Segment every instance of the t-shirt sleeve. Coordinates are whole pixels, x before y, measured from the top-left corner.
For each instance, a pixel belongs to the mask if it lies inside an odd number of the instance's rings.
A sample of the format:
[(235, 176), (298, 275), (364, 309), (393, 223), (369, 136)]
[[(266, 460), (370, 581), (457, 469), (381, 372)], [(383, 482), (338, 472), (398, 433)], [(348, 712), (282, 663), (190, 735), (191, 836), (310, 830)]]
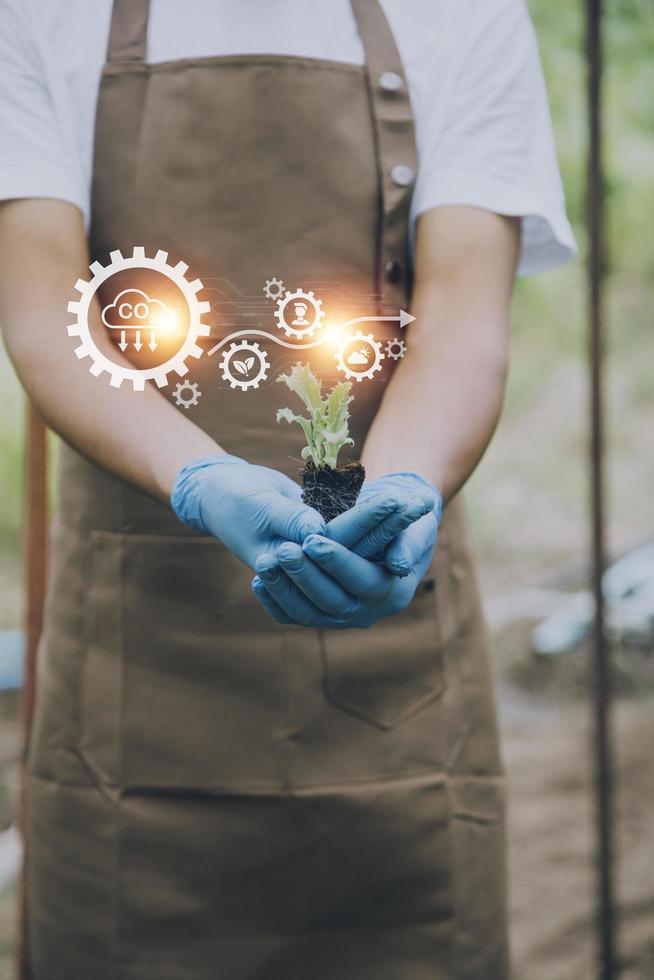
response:
[(522, 218), (522, 236), (518, 275), (530, 275), (560, 264), (576, 254), (575, 239), (567, 217), (556, 154), (551, 119), (535, 33), (524, 0), (476, 0), (472, 4), (473, 17), (453, 85), (448, 97), (444, 123), (429, 127), (429, 113), (420, 143), (420, 166), (414, 201), (415, 216), (433, 208), (445, 205), (468, 205)]
[(47, 49), (39, 37), (39, 29), (30, 4), (25, 0), (0, 0), (0, 200), (37, 197), (54, 198), (70, 202), (84, 211), (86, 205), (84, 184), (70, 135), (66, 131), (58, 96), (56, 66), (47, 64)]

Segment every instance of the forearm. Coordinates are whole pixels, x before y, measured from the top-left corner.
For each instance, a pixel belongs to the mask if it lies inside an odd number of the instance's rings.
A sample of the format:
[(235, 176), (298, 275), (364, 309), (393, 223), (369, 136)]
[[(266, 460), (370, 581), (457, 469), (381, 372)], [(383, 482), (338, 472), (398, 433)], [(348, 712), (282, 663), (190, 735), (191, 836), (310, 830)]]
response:
[[(113, 389), (104, 378), (96, 378), (88, 371), (88, 362), (78, 360), (65, 329), (71, 318), (66, 309), (76, 278), (88, 276), (88, 262), (82, 237), (70, 236), (70, 245), (54, 246), (46, 227), (31, 235), (22, 225), (20, 241), (16, 246), (12, 217), (4, 211), (13, 204), (4, 206), (0, 215), (0, 310), (6, 347), (24, 387), (50, 427), (80, 452), (126, 481), (167, 502), (176, 473), (182, 465), (199, 456), (222, 451), (213, 440), (174, 407), (152, 385), (142, 392), (135, 392), (129, 383)], [(118, 352), (105, 340), (99, 339), (115, 361)], [(99, 312), (97, 304), (91, 308), (91, 316), (97, 323)], [(95, 335), (100, 339), (105, 335), (100, 328)]]
[(506, 324), (455, 319), (452, 312), (432, 304), (426, 309), (412, 308), (417, 319), (408, 338), (408, 351), (391, 380), (364, 447), (363, 459), (368, 479), (396, 470), (406, 470), (418, 473), (430, 480), (438, 487), (446, 501), (465, 483), (484, 453), (498, 421), (504, 393), (507, 363)]
[[(89, 373), (88, 364), (77, 360), (66, 337), (64, 317), (36, 309), (33, 318), (24, 316), (14, 320), (10, 329), (5, 331), (7, 348), (25, 389), (48, 425), (65, 440), (87, 457), (121, 478), (168, 503), (176, 473), (182, 465), (196, 458), (222, 451), (212, 439), (178, 411), (156, 390), (150, 387), (145, 392), (133, 392), (131, 385), (124, 384), (120, 389), (111, 388), (106, 379), (96, 379)], [(37, 347), (14, 340), (18, 331), (28, 333)], [(51, 337), (61, 337), (59, 344), (52, 344)]]
[(416, 319), (407, 332), (408, 351), (391, 380), (364, 447), (363, 460), (369, 479), (396, 470), (414, 471), (434, 482), (446, 501), (465, 483), (485, 451), (498, 421), (504, 393), (508, 358), (508, 312), (519, 243), (519, 230), (517, 221), (473, 208), (451, 207), (428, 212), (419, 221), (416, 238), (416, 272), (412, 311)]

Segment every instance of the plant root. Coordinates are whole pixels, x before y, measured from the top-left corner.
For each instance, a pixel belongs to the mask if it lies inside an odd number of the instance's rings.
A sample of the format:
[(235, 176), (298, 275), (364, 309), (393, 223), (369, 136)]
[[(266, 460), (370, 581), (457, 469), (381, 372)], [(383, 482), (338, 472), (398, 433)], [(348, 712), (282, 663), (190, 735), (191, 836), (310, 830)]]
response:
[(353, 462), (335, 469), (329, 467), (317, 468), (310, 460), (301, 471), (303, 491), (302, 498), (305, 503), (318, 511), (327, 522), (348, 510), (355, 505), (357, 499), (365, 478), (365, 469), (361, 463)]

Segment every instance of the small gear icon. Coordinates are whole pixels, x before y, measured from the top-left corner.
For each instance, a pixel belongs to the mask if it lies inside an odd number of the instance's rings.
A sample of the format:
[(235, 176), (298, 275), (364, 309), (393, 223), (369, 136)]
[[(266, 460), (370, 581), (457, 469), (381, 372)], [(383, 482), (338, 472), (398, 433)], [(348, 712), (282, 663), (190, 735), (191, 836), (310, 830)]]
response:
[(177, 384), (173, 392), (173, 396), (177, 405), (187, 410), (191, 407), (197, 405), (202, 394), (198, 384), (194, 382), (185, 381)]
[[(279, 299), (275, 316), (278, 322), (278, 326), (289, 336), (300, 338), (311, 335), (325, 316), (321, 300), (317, 299), (312, 291), (306, 292), (300, 289), (294, 292), (287, 291), (284, 297)], [(290, 323), (286, 320), (286, 311), (291, 304), (290, 316), (294, 316)], [(307, 315), (311, 310), (311, 317), (307, 320)]]
[(231, 388), (245, 391), (251, 388), (258, 388), (261, 381), (267, 378), (270, 367), (266, 352), (260, 348), (258, 343), (245, 340), (239, 343), (235, 342), (224, 352), (220, 366), (223, 379), (229, 382)]
[(284, 283), (280, 280), (276, 278), (271, 278), (273, 279), (267, 280), (263, 288), (264, 293), (268, 299), (276, 301), (280, 299), (286, 290)]
[[(353, 335), (345, 336), (342, 340), (338, 352), (334, 355), (337, 361), (338, 369), (344, 373), (346, 378), (360, 382), (365, 379), (372, 379), (375, 373), (381, 370), (381, 363), (384, 359), (381, 343), (371, 334), (358, 332)], [(358, 370), (352, 370), (355, 365)], [(358, 347), (353, 346), (358, 343)]]
[(399, 360), (405, 356), (407, 349), (405, 341), (399, 338), (393, 338), (386, 343), (385, 350), (386, 355), (393, 360)]
[[(74, 287), (81, 295), (80, 301), (71, 301), (68, 305), (68, 312), (76, 314), (76, 321), (68, 327), (68, 336), (79, 337), (80, 343), (74, 352), (78, 358), (90, 357), (92, 361), (89, 371), (96, 377), (106, 371), (110, 376), (110, 386), (120, 387), (123, 381), (130, 380), (135, 390), (144, 391), (146, 381), (154, 380), (159, 387), (167, 386), (169, 373), (174, 372), (182, 378), (187, 372), (186, 360), (190, 357), (200, 358), (204, 349), (197, 344), (199, 338), (210, 334), (210, 326), (202, 323), (202, 316), (211, 311), (210, 303), (198, 301), (197, 294), (204, 288), (199, 278), (189, 282), (185, 276), (189, 266), (181, 261), (174, 266), (168, 264), (168, 253), (160, 249), (152, 259), (146, 256), (144, 248), (136, 246), (131, 257), (124, 257), (118, 249), (110, 253), (110, 263), (106, 267), (96, 261), (89, 266), (93, 277), (88, 281), (79, 279)], [(128, 368), (111, 360), (95, 343), (89, 327), (89, 307), (100, 286), (118, 272), (128, 270), (154, 270), (164, 275), (179, 289), (186, 301), (189, 315), (187, 335), (176, 353), (162, 364), (149, 368)]]

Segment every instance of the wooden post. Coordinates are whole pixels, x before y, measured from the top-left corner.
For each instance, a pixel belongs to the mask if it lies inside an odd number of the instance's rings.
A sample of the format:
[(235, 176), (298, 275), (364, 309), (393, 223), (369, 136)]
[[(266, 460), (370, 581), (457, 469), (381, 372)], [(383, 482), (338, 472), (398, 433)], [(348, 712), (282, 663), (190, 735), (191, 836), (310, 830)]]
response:
[(602, 582), (605, 565), (604, 446), (603, 354), (604, 342), (603, 290), (605, 267), (604, 207), (604, 179), (602, 153), (602, 0), (586, 0), (588, 79), (588, 145), (587, 178), (588, 277), (591, 438), (590, 454), (591, 484), (592, 587), (595, 603), (595, 615), (593, 635), (593, 666), (595, 782), (597, 835), (596, 856), (597, 889), (598, 977), (602, 980), (615, 980), (617, 973), (613, 879), (613, 839), (611, 706), (612, 694), (610, 653), (605, 634), (604, 600)]
[[(25, 587), (26, 598), (25, 611), (26, 645), (25, 672), (21, 704), (21, 717), (24, 751), (27, 751), (35, 701), (37, 674), (37, 650), (42, 628), (46, 578), (47, 552), (47, 435), (45, 423), (30, 403), (27, 412), (25, 470), (24, 551)], [(17, 959), (17, 980), (31, 980), (32, 975), (29, 963), (27, 885), (26, 869), (29, 856), (24, 835), (26, 803), (25, 777), (24, 772), (21, 782), (21, 803), (20, 824), (25, 844), (19, 896), (19, 929)]]

